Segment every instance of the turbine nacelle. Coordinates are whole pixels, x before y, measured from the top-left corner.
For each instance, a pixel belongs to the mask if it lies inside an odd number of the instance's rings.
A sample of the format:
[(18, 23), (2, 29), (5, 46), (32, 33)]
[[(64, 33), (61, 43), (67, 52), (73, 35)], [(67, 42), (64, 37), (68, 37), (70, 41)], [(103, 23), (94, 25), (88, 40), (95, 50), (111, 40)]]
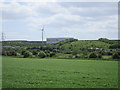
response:
[(44, 28), (41, 28), (42, 31), (44, 31)]
[(41, 31), (44, 31), (44, 25), (42, 29), (41, 27)]

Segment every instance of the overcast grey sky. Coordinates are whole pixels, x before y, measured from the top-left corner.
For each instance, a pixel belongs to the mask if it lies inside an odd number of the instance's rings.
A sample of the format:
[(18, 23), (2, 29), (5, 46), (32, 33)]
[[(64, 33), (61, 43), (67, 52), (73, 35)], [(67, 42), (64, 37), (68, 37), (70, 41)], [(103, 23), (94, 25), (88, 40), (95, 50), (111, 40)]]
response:
[(44, 36), (44, 40), (47, 38), (66, 37), (72, 37), (81, 40), (89, 39), (95, 40), (99, 38), (103, 38), (116, 39), (118, 38), (118, 3), (116, 2), (41, 2), (37, 3), (29, 2), (15, 2), (10, 1), (12, 2), (0, 3), (0, 9), (2, 6), (2, 10), (0, 10), (0, 12), (2, 12), (0, 23), (2, 23), (2, 28), (6, 36), (6, 40), (41, 40), (41, 28), (44, 24), (45, 29)]

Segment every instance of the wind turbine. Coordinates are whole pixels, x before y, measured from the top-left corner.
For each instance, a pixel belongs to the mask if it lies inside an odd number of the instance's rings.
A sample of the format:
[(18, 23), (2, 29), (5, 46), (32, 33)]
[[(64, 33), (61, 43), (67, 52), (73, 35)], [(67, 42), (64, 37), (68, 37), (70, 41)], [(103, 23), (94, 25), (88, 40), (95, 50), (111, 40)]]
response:
[(44, 27), (44, 25), (42, 29), (41, 27), (42, 35), (42, 45), (43, 43), (43, 37)]

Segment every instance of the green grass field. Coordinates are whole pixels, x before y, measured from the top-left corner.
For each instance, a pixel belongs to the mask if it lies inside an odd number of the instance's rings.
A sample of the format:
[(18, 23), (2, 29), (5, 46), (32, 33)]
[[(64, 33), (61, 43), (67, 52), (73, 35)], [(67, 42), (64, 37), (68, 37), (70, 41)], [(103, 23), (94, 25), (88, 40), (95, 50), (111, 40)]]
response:
[(19, 58), (7, 57), (3, 57), (3, 79), (3, 83), (2, 81), (3, 88), (117, 88), (118, 86), (118, 61), (112, 61), (94, 60), (90, 60), (68, 59), (46, 59), (26, 58)]

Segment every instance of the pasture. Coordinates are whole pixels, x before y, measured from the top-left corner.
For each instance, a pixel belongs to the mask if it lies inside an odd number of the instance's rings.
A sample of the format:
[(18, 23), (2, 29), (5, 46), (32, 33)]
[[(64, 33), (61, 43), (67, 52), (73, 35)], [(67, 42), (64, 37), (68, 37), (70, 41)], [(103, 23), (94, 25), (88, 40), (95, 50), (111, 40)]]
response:
[(2, 74), (3, 74), (2, 78), (2, 82), (3, 88), (117, 88), (118, 86), (118, 61), (112, 61), (94, 60), (90, 60), (72, 59), (58, 59), (46, 58), (42, 59), (36, 58), (22, 58), (6, 57), (7, 56), (3, 57), (2, 66), (3, 66), (2, 70), (3, 70)]

